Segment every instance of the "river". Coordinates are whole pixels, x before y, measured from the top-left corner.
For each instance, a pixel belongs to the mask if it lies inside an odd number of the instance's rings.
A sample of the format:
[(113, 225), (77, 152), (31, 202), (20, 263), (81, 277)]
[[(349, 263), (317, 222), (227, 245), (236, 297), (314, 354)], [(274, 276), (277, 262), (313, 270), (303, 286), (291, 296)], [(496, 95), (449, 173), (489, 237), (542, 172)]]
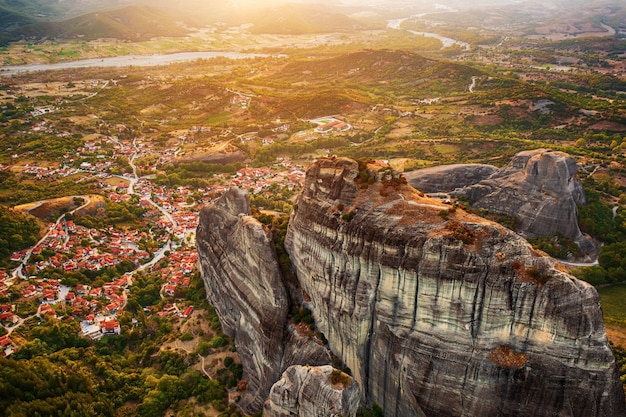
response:
[[(452, 46), (457, 45), (461, 47), (462, 49), (467, 51), (470, 50), (470, 44), (465, 42), (459, 41), (451, 38), (445, 37), (435, 33), (410, 30), (407, 29), (408, 32), (415, 35), (436, 38), (442, 42), (442, 49)], [(387, 27), (391, 29), (402, 30), (401, 24), (409, 18), (402, 18), (400, 19), (395, 19), (387, 21)]]
[(153, 66), (164, 65), (179, 62), (193, 61), (199, 59), (208, 59), (220, 57), (232, 59), (239, 59), (263, 57), (268, 57), (268, 54), (262, 54), (212, 51), (213, 52), (185, 52), (169, 54), (135, 55), (130, 55), (100, 58), (96, 58), (45, 64), (34, 64), (11, 66), (4, 66), (0, 67), (0, 76), (9, 76), (24, 72), (54, 70), (76, 68), (101, 67), (147, 66)]

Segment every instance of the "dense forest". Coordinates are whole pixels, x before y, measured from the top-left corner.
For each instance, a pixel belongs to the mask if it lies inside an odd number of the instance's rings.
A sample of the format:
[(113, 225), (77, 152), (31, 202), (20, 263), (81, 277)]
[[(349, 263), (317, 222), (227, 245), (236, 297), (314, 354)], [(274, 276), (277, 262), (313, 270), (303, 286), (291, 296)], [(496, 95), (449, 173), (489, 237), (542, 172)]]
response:
[(15, 251), (33, 246), (40, 238), (41, 231), (39, 223), (34, 217), (21, 214), (14, 211), (0, 204), (0, 266), (6, 265), (9, 256)]
[[(208, 305), (200, 278), (197, 274), (190, 289), (179, 296), (192, 302), (202, 312), (195, 316), (193, 326), (187, 326), (194, 334), (188, 332), (178, 333), (179, 319), (147, 315), (142, 308), (160, 302), (158, 282), (148, 276), (139, 276), (128, 301), (128, 307), (119, 319), (124, 330), (121, 336), (106, 336), (95, 342), (80, 336), (77, 322), (53, 322), (38, 324), (34, 322), (18, 330), (20, 336), (29, 341), (9, 358), (0, 358), (0, 414), (7, 416), (162, 416), (167, 409), (175, 409), (183, 415), (195, 415), (194, 406), (209, 404), (229, 417), (238, 413), (228, 410), (227, 389), (235, 388), (242, 375), (242, 370), (236, 359), (236, 354), (227, 354), (232, 348), (232, 342), (220, 332), (220, 325), (214, 310)], [(224, 352), (223, 358), (213, 364), (216, 368), (215, 377), (209, 378), (195, 366), (206, 356), (216, 352)], [(186, 352), (165, 349), (161, 346), (168, 340), (188, 340), (199, 337), (196, 350)], [(206, 331), (200, 322), (210, 324)], [(147, 297), (151, 287), (155, 295)]]

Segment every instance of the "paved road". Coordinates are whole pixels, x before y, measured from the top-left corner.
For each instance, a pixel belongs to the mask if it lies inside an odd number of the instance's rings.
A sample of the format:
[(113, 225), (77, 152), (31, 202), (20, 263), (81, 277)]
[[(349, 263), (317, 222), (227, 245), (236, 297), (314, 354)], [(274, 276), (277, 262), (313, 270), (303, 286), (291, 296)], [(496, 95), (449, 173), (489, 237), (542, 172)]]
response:
[(596, 258), (594, 261), (590, 262), (571, 262), (560, 260), (557, 261), (565, 265), (575, 267), (586, 267), (598, 265), (600, 264)]
[[(26, 278), (23, 272), (23, 267), (26, 266), (34, 248), (44, 242), (48, 238), (50, 234), (58, 225), (65, 217), (67, 213), (64, 213), (59, 216), (55, 222), (48, 230), (44, 236), (34, 245), (28, 249), (22, 261), (19, 266), (12, 271), (12, 278), (18, 277), (22, 279)], [(82, 205), (68, 212), (72, 214), (88, 206), (91, 202), (90, 196), (70, 196), (70, 198), (82, 198), (86, 201)], [(42, 200), (34, 203), (37, 207), (44, 203), (53, 200)]]
[(10, 336), (12, 332), (18, 328), (26, 322), (34, 317), (36, 317), (36, 314), (32, 314), (34, 315), (27, 316), (26, 318), (19, 318), (19, 321), (14, 326), (10, 327), (5, 327), (5, 328), (7, 331), (7, 336)]

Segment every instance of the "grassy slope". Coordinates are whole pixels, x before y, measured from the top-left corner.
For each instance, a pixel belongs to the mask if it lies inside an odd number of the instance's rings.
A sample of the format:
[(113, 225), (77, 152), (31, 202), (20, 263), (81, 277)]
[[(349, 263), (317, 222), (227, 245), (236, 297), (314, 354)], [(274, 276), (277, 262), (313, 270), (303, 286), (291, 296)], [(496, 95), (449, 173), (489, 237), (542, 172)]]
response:
[(598, 291), (601, 297), (602, 307), (605, 319), (612, 322), (624, 322), (622, 323), (626, 328), (626, 285), (618, 285), (616, 286), (612, 286), (599, 289)]
[(23, 28), (19, 32), (21, 36), (40, 38), (48, 37), (57, 38), (74, 38), (80, 36), (87, 40), (101, 38), (112, 38), (134, 40), (148, 39), (157, 36), (183, 36), (188, 32), (176, 24), (174, 19), (164, 10), (145, 6), (132, 6), (121, 9), (96, 12), (59, 22), (45, 22), (33, 24)]

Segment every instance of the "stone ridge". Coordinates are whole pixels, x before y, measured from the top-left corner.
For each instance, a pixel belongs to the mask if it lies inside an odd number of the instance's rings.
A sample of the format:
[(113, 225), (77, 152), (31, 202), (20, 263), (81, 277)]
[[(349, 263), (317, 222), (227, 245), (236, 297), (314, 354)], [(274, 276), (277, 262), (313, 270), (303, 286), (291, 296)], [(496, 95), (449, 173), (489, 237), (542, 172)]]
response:
[(519, 152), (509, 164), (482, 181), (455, 191), (454, 194), (465, 196), (475, 208), (481, 208), (494, 212), (515, 216), (519, 223), (518, 231), (529, 237), (562, 235), (576, 241), (585, 252), (595, 251), (595, 245), (583, 235), (578, 226), (578, 204), (585, 204), (585, 197), (583, 187), (576, 175), (577, 165), (573, 158), (564, 153), (543, 149)]
[(424, 197), (413, 189), (378, 172), (380, 167), (337, 158), (319, 160), (308, 170), (304, 186), (291, 219), (285, 243), (303, 290), (309, 295), (317, 326), (325, 335), (332, 350), (344, 361), (361, 387), (364, 404), (379, 403), (387, 416), (620, 416), (624, 414), (624, 397), (613, 355), (608, 345), (597, 293), (593, 287), (561, 271), (553, 259), (535, 252), (524, 239), (499, 225)]
[(461, 164), (430, 167), (406, 173), (405, 175), (411, 185), (420, 190), (429, 193), (447, 193), (468, 199), (473, 208), (481, 208), (491, 212), (515, 217), (517, 222), (516, 230), (527, 237), (554, 236), (559, 234), (576, 241), (584, 253), (595, 253), (597, 249), (595, 244), (581, 233), (577, 223), (578, 211), (577, 206), (586, 203), (583, 187), (576, 175), (577, 163), (567, 154), (544, 149), (519, 152), (506, 167), (499, 169), (490, 165), (472, 164)]
[(421, 191), (428, 193), (445, 193), (453, 191), (456, 189), (476, 184), (494, 174), (499, 169), (495, 166), (482, 164), (454, 164), (448, 165), (428, 167), (404, 173), (410, 185)]

